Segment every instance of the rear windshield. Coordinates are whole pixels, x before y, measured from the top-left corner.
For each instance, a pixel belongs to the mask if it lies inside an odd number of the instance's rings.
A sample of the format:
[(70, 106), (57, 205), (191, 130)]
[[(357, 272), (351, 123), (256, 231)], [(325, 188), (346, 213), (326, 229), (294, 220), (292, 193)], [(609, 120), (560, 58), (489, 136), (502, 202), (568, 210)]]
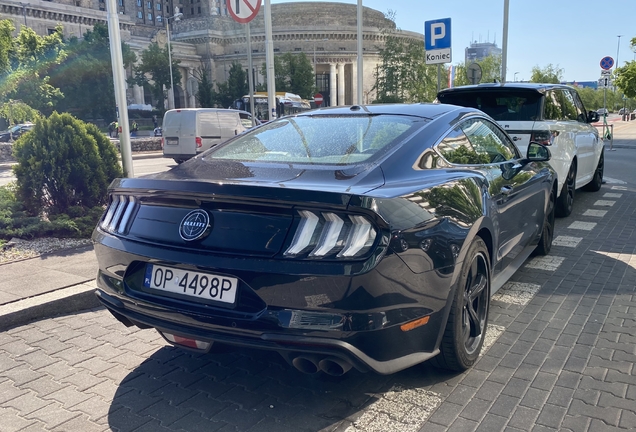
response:
[(376, 153), (393, 145), (417, 124), (421, 125), (428, 120), (417, 117), (394, 115), (385, 115), (329, 116), (303, 116), (282, 118), (254, 129), (223, 145), (211, 149), (203, 158), (208, 159), (225, 159), (250, 162), (263, 161), (287, 163), (330, 164), (343, 165), (364, 162)]
[(443, 93), (438, 96), (438, 100), (442, 103), (462, 106), (476, 108), (484, 112), (497, 121), (533, 121), (539, 119), (540, 109), (541, 94), (537, 92), (519, 91), (484, 91), (482, 92), (473, 91), (469, 92), (453, 92)]

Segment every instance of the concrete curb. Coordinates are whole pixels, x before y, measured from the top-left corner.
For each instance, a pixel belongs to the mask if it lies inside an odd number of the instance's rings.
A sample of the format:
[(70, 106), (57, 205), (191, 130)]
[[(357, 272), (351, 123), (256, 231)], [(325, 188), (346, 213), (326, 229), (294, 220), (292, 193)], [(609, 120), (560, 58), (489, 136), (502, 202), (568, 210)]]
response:
[(0, 306), (0, 332), (38, 320), (66, 314), (69, 314), (88, 309), (99, 307), (101, 304), (95, 295), (96, 285), (95, 280), (89, 282), (76, 285)]

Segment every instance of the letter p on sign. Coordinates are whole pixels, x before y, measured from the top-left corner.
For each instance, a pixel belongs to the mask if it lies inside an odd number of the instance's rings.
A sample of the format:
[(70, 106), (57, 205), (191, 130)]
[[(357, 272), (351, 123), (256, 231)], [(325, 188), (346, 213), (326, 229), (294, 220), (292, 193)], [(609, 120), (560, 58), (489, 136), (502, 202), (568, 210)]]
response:
[(439, 40), (443, 40), (446, 34), (446, 28), (445, 24), (441, 23), (433, 23), (431, 26), (431, 32), (432, 30), (431, 39), (431, 44), (435, 49), (437, 46), (437, 41)]
[(445, 19), (440, 19), (425, 22), (425, 47), (426, 51), (445, 49), (451, 49), (451, 21), (450, 17)]

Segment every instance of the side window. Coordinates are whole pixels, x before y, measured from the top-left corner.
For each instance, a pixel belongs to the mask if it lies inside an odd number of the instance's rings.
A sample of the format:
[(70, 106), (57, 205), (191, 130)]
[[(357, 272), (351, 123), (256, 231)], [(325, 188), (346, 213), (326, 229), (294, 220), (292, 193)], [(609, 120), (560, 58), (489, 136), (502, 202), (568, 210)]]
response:
[(551, 120), (558, 121), (563, 120), (563, 110), (561, 106), (562, 101), (557, 92), (553, 90), (549, 90), (551, 91), (546, 92), (544, 100), (544, 120)]
[(497, 163), (511, 160), (517, 158), (517, 153), (514, 146), (508, 139), (495, 125), (484, 119), (471, 119), (461, 124), (461, 126), (464, 132), (473, 146), (479, 153), (487, 155), (490, 163)]
[(471, 119), (464, 122), (444, 138), (437, 148), (438, 152), (449, 162), (453, 164), (472, 165), (477, 165), (504, 162), (517, 158), (517, 153), (514, 146), (505, 135), (495, 125), (484, 119)]
[(438, 144), (437, 149), (440, 154), (449, 162), (453, 164), (468, 165), (466, 164), (477, 165), (488, 164), (490, 161), (487, 155), (476, 150), (460, 126), (454, 129)]
[(562, 97), (563, 103), (562, 103), (564, 119), (572, 121), (578, 121), (578, 117), (579, 113), (574, 102), (572, 95), (569, 90), (559, 90), (559, 93)]
[(569, 94), (570, 93), (577, 111), (577, 119), (578, 121), (583, 123), (587, 123), (587, 116), (584, 105), (583, 104), (577, 92), (573, 90), (569, 90)]
[(239, 113), (240, 120), (243, 127), (247, 128), (251, 128), (252, 126), (252, 119), (250, 114), (243, 113)]

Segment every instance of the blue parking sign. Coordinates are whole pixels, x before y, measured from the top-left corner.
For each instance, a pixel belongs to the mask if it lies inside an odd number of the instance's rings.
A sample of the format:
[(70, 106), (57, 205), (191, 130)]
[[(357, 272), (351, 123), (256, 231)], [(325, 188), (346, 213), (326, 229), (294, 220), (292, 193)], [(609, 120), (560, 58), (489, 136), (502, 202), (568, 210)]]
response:
[(451, 18), (445, 18), (447, 19), (442, 19), (427, 21), (425, 23), (425, 47), (426, 51), (444, 49), (451, 49)]

